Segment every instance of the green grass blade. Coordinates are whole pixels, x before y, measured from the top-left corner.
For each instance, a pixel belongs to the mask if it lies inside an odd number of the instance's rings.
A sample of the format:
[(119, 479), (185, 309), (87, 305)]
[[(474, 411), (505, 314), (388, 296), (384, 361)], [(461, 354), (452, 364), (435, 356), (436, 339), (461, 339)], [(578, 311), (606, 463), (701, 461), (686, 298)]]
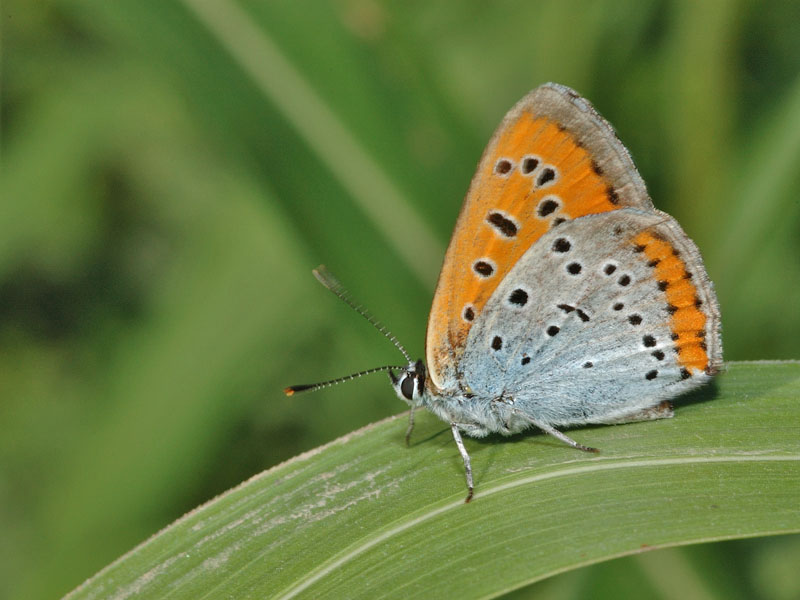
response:
[(800, 532), (800, 362), (732, 363), (716, 384), (682, 401), (673, 420), (573, 430), (572, 435), (581, 442), (602, 448), (601, 455), (583, 455), (541, 434), (483, 441), (467, 440), (476, 476), (476, 498), (466, 506), (462, 466), (447, 427), (430, 415), (420, 415), (411, 448), (403, 448), (404, 416), (374, 424), (265, 472), (190, 513), (107, 568), (72, 593), (70, 597), (214, 598), (223, 594), (238, 598), (387, 597), (491, 597), (573, 568), (645, 550), (700, 542)]
[(751, 257), (758, 253), (764, 240), (768, 238), (776, 222), (790, 210), (788, 205), (796, 201), (791, 185), (796, 178), (796, 166), (800, 160), (800, 77), (798, 77), (780, 100), (770, 120), (756, 131), (746, 146), (750, 148), (748, 160), (753, 169), (765, 175), (761, 182), (749, 180), (732, 188), (728, 197), (731, 207), (724, 230), (726, 234), (711, 260), (722, 267), (719, 279), (723, 286), (728, 285), (735, 289), (735, 273), (741, 272), (750, 267)]
[[(392, 182), (379, 163), (368, 153), (295, 67), (289, 61), (256, 21), (233, 3), (221, 3), (204, 0), (183, 0), (186, 4), (232, 56), (267, 99), (274, 103), (320, 159), (330, 170), (402, 258), (409, 269), (426, 285), (436, 280), (442, 248), (434, 233)], [(408, 230), (415, 231), (415, 243), (409, 245), (406, 234)]]

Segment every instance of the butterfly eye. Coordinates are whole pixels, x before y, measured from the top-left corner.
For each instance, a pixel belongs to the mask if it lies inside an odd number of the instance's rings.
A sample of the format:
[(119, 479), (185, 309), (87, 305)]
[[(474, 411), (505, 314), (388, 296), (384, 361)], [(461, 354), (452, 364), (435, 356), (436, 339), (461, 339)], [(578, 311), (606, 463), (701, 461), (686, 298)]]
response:
[(411, 375), (405, 375), (401, 383), (400, 388), (402, 394), (406, 399), (411, 400), (413, 399), (413, 395), (415, 384), (415, 376)]

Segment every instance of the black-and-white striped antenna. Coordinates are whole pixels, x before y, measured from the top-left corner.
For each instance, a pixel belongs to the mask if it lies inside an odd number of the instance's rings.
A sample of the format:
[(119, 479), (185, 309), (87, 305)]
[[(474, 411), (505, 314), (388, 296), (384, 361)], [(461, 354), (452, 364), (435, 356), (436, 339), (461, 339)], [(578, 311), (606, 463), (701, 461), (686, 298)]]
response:
[(359, 378), (359, 377), (373, 373), (392, 370), (401, 370), (405, 368), (404, 366), (382, 366), (355, 373), (327, 381), (313, 384), (305, 384), (290, 386), (284, 389), (284, 393), (289, 396), (299, 392), (309, 392), (328, 387), (347, 381)]
[(327, 381), (313, 384), (306, 384), (290, 386), (284, 389), (284, 393), (290, 396), (299, 392), (313, 391), (328, 387), (372, 373), (405, 369), (414, 363), (407, 351), (395, 336), (362, 305), (355, 302), (344, 287), (324, 265), (321, 265), (312, 271), (319, 282), (364, 318), (383, 335), (392, 342), (397, 349), (402, 353), (408, 364), (404, 366), (395, 366), (391, 365), (373, 368)]

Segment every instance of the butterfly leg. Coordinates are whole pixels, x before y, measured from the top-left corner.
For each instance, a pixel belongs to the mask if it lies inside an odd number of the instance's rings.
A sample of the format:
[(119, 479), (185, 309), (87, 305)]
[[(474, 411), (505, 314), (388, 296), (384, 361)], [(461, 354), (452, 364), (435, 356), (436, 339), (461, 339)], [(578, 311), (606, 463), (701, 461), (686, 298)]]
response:
[(556, 429), (549, 425), (530, 418), (526, 415), (527, 419), (538, 428), (550, 435), (577, 449), (588, 452), (598, 453), (599, 449), (582, 445)]
[(414, 426), (414, 414), (415, 408), (413, 405), (410, 410), (409, 419), (409, 423), (406, 432), (405, 437), (406, 447), (410, 446), (410, 439)]
[(468, 494), (465, 500), (465, 503), (469, 503), (473, 496), (474, 486), (470, 458), (463, 443), (458, 427), (458, 424), (451, 422), (451, 429), (456, 443), (463, 460), (465, 469), (466, 481), (468, 489)]

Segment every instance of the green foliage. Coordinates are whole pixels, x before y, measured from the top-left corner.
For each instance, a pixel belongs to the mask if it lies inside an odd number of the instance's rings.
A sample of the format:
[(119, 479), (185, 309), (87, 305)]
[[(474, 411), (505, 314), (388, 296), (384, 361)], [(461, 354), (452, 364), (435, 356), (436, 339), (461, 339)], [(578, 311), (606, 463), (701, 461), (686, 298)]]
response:
[[(446, 425), (429, 415), (420, 419), (411, 449), (403, 448), (404, 414), (372, 425), (260, 474), (172, 525), (85, 584), (70, 597), (163, 598), (171, 593), (193, 598), (224, 593), (237, 598), (373, 598), (490, 597), (583, 565), (663, 547), (735, 538), (800, 532), (800, 403), (800, 363), (737, 363), (713, 386), (689, 398), (673, 420), (587, 429), (574, 433), (587, 443), (604, 449), (599, 456), (582, 454), (546, 436), (517, 436), (511, 440), (469, 441), (476, 470), (477, 495), (466, 505), (462, 466)], [(703, 574), (679, 560), (673, 572), (688, 571), (690, 579), (682, 584), (685, 597), (696, 598), (693, 588), (703, 587)], [(663, 580), (647, 574), (647, 586), (658, 588)]]
[[(532, 87), (548, 79), (571, 85), (594, 102), (630, 148), (659, 208), (674, 214), (701, 248), (720, 296), (727, 360), (800, 357), (800, 244), (797, 164), (800, 160), (800, 4), (790, 0), (761, 3), (639, 0), (397, 3), (372, 0), (238, 2), (138, 0), (8, 0), (3, 2), (0, 201), (0, 596), (38, 599), (64, 593), (182, 513), (268, 467), (400, 409), (381, 377), (289, 401), (279, 393), (286, 384), (322, 379), (398, 359), (389, 345), (314, 282), (309, 270), (323, 261), (418, 355), (422, 355), (426, 316), (441, 256), (480, 151), (504, 112)], [(710, 546), (705, 561), (720, 580), (750, 584), (769, 571), (773, 599), (793, 590), (772, 541)], [(557, 584), (577, 591), (602, 588), (613, 572), (647, 572), (638, 564), (580, 570), (583, 583)]]

